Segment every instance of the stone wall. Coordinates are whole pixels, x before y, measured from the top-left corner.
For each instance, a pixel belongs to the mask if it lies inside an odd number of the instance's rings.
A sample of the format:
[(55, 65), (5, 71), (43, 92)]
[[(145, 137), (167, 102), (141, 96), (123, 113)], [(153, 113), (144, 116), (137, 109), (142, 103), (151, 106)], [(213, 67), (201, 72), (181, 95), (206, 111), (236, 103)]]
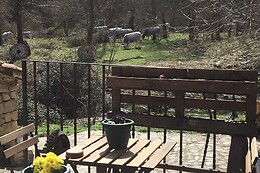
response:
[[(0, 136), (4, 135), (17, 129), (18, 127), (18, 122), (17, 124), (18, 117), (17, 96), (17, 92), (19, 88), (19, 83), (21, 80), (21, 73), (22, 69), (12, 64), (5, 63), (0, 61)], [(3, 164), (3, 155), (1, 151), (0, 153), (0, 166), (2, 162)], [(11, 142), (10, 145), (12, 145)]]
[(14, 81), (8, 84), (6, 83), (2, 83), (1, 79), (0, 78), (1, 83), (0, 84), (0, 136), (1, 136), (17, 129), (18, 112), (17, 111), (17, 94), (18, 85), (17, 81)]

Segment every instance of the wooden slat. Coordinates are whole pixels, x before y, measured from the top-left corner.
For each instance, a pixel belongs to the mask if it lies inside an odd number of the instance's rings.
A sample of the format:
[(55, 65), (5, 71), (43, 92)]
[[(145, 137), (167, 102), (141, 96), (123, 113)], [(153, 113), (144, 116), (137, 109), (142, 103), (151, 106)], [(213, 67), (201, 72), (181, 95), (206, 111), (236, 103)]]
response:
[(98, 141), (95, 143), (94, 143), (88, 147), (87, 147), (83, 149), (84, 157), (83, 157), (79, 159), (81, 161), (86, 157), (88, 156), (95, 151), (103, 146), (107, 144), (107, 139), (104, 137), (102, 138)]
[[(235, 102), (231, 100), (215, 100), (195, 99), (191, 99), (185, 98), (185, 107), (188, 108), (212, 109), (217, 110), (228, 110), (245, 111), (246, 109), (246, 102), (241, 101), (237, 101)], [(163, 106), (176, 107), (176, 102), (180, 101), (179, 100), (175, 98), (159, 97), (155, 96), (151, 96), (131, 95), (121, 94), (121, 103), (128, 103), (144, 105), (149, 105), (153, 106), (154, 105)]]
[(249, 94), (246, 99), (247, 107), (245, 108), (247, 108), (246, 113), (247, 117), (246, 115), (246, 121), (249, 122), (253, 123), (256, 122), (256, 96), (257, 96), (256, 92), (252, 94)]
[(246, 155), (248, 150), (247, 145), (247, 138), (242, 136), (232, 136), (230, 149), (228, 161), (227, 173), (240, 173), (245, 171)]
[(240, 123), (228, 122), (221, 120), (199, 119), (201, 118), (181, 118), (166, 116), (150, 116), (147, 119), (147, 115), (131, 114), (123, 114), (126, 118), (130, 118), (134, 120), (136, 125), (140, 125), (150, 127), (160, 128), (164, 128), (176, 130), (188, 130), (208, 133), (214, 133), (232, 135), (237, 135), (252, 136), (252, 137), (256, 135), (255, 127), (255, 123)]
[(107, 155), (97, 162), (99, 164), (109, 164), (119, 157), (121, 156), (122, 152), (124, 152), (128, 150), (128, 148), (132, 147), (137, 141), (137, 139), (130, 138), (126, 149), (122, 149), (114, 150)]
[(121, 94), (121, 102), (124, 103), (128, 103), (141, 104), (154, 105), (169, 106), (174, 107), (176, 104), (176, 99), (174, 98), (167, 98), (163, 97), (149, 96), (133, 95), (131, 95)]
[[(83, 160), (85, 158), (89, 156), (89, 155), (97, 150), (103, 146), (106, 145), (107, 141), (105, 137), (98, 136), (94, 136), (94, 137), (89, 138), (85, 143), (84, 147), (82, 147), (83, 152), (83, 156), (79, 158), (71, 159), (69, 160), (75, 162), (79, 162)], [(67, 152), (63, 153), (64, 154), (59, 156), (63, 159), (67, 159), (66, 157), (66, 153)], [(79, 148), (79, 146), (75, 146), (74, 148)]]
[(176, 99), (177, 100), (176, 103), (175, 116), (181, 118), (179, 117), (184, 117), (185, 105), (185, 101), (184, 97), (185, 93), (186, 92), (180, 91), (175, 93)]
[(99, 136), (93, 135), (95, 136), (91, 136), (89, 139), (88, 138), (86, 142), (83, 143), (85, 144), (81, 144), (85, 146), (81, 149), (83, 149), (89, 146), (99, 140), (106, 137), (102, 136)]
[(252, 160), (251, 158), (252, 162), (251, 163), (252, 165), (255, 164), (258, 158), (258, 151), (257, 146), (256, 137), (253, 137), (251, 140), (251, 147), (250, 145), (251, 149), (251, 150), (252, 155), (251, 153)]
[(112, 100), (113, 98), (112, 107), (112, 111), (115, 113), (120, 112), (120, 105), (121, 101), (120, 92), (121, 90), (118, 88), (113, 88), (112, 93)]
[(34, 124), (29, 124), (29, 125), (22, 127), (14, 131), (4, 135), (0, 137), (0, 144), (4, 145), (5, 144), (18, 138), (31, 132), (34, 132), (35, 129)]
[(144, 163), (145, 160), (152, 155), (155, 150), (162, 144), (162, 141), (160, 140), (157, 140), (153, 141), (136, 156), (132, 161), (127, 164), (126, 165), (130, 167), (135, 167), (137, 168)]
[(252, 173), (252, 168), (251, 165), (252, 167), (251, 161), (252, 163), (251, 157), (251, 153), (249, 149), (248, 147), (248, 149), (245, 160), (245, 173)]
[[(87, 141), (81, 144), (74, 146), (73, 149), (75, 148), (76, 149), (82, 149), (82, 150), (90, 145), (95, 142), (102, 138), (102, 136), (98, 136), (95, 135), (91, 136), (91, 137), (87, 139)], [(66, 158), (66, 151), (62, 153), (58, 156), (62, 159), (65, 160)]]
[(256, 115), (260, 116), (260, 102), (258, 100), (256, 103)]
[(4, 153), (6, 157), (7, 158), (8, 158), (19, 152), (24, 150), (25, 149), (26, 149), (35, 144), (39, 142), (38, 137), (39, 136), (35, 136), (31, 138), (30, 138), (27, 140), (17, 144), (5, 150), (4, 149)]
[(230, 81), (216, 81), (200, 80), (178, 79), (155, 79), (145, 78), (123, 77), (119, 77), (111, 76), (107, 78), (107, 83), (108, 87), (122, 88), (127, 89), (152, 90), (165, 91), (175, 91), (198, 92), (219, 93), (226, 94), (252, 94), (256, 93), (256, 83), (252, 82)]
[(155, 67), (143, 67), (137, 66), (139, 67), (129, 66), (126, 66), (122, 67), (113, 67), (112, 70), (112, 75), (116, 76), (133, 77), (139, 77), (156, 78), (160, 78), (158, 77), (162, 74), (168, 78), (186, 78), (187, 70), (185, 69), (176, 69), (164, 67), (159, 67), (161, 68)]
[(151, 141), (147, 140), (139, 140), (136, 145), (135, 145), (131, 148), (124, 154), (111, 164), (114, 164), (112, 165), (122, 166), (124, 165), (131, 159), (141, 150)]
[(188, 73), (189, 78), (197, 79), (204, 78), (202, 79), (215, 80), (222, 80), (246, 81), (257, 81), (258, 79), (258, 72), (256, 71), (237, 70), (226, 70), (228, 69), (222, 70), (216, 70), (208, 69), (210, 70), (202, 69), (188, 69), (189, 73), (189, 75)]
[(131, 66), (118, 66), (112, 68), (112, 75), (118, 76), (133, 77), (145, 77), (149, 78), (153, 77), (154, 78), (159, 77), (160, 74), (164, 74), (167, 78), (183, 78), (198, 79), (219, 80), (224, 80), (245, 81), (257, 81), (258, 77), (258, 72), (256, 71), (236, 70), (232, 70), (224, 69), (226, 70), (208, 69), (179, 69), (164, 67), (151, 67)]
[(106, 146), (104, 146), (98, 150), (92, 153), (90, 153), (92, 154), (82, 160), (82, 162), (88, 163), (92, 163), (96, 162), (102, 158), (104, 156), (108, 154), (111, 150), (107, 144)]
[(231, 110), (242, 111), (246, 111), (246, 102), (241, 101), (237, 101), (235, 102), (232, 100), (217, 100), (193, 99), (185, 99), (185, 107), (188, 108), (195, 108), (204, 109), (221, 110)]
[(147, 169), (151, 169), (150, 170), (155, 168), (167, 155), (173, 148), (177, 143), (171, 142), (167, 142), (160, 147), (160, 149), (156, 150), (154, 153), (145, 164), (140, 167)]

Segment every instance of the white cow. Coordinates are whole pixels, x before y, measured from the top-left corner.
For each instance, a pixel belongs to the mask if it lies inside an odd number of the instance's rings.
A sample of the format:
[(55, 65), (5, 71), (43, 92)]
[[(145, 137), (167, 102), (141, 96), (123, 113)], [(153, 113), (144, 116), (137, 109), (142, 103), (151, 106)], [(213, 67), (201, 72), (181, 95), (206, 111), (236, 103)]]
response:
[(2, 38), (4, 42), (8, 40), (14, 39), (12, 38), (14, 37), (12, 32), (11, 31), (7, 31), (2, 33)]
[(32, 39), (33, 37), (32, 31), (23, 31), (23, 38), (27, 38)]
[(94, 32), (106, 32), (108, 28), (108, 27), (104, 25), (105, 26), (95, 26), (93, 29)]
[[(138, 32), (133, 32), (125, 34), (123, 38), (124, 48), (125, 49), (129, 49), (129, 44), (132, 42), (136, 42), (135, 48), (141, 49), (141, 42), (142, 36), (141, 32), (137, 31)], [(137, 46), (138, 45), (140, 46)]]

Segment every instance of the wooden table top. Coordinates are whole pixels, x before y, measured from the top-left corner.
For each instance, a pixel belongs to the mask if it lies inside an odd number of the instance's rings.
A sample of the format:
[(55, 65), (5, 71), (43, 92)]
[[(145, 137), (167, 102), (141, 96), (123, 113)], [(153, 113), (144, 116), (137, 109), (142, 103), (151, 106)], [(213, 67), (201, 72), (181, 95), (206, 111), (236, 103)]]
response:
[(150, 170), (154, 169), (173, 148), (176, 144), (176, 142), (169, 142), (163, 143), (163, 141), (159, 139), (154, 140), (150, 140), (138, 139), (130, 138), (127, 148), (118, 150), (112, 149), (109, 148), (106, 137), (98, 136), (91, 136), (84, 144), (78, 145), (72, 148), (75, 149), (83, 149), (83, 156), (79, 158), (74, 159), (66, 157), (66, 151), (59, 156), (68, 163), (72, 163), (78, 165), (85, 165), (101, 167), (118, 168), (126, 168), (135, 169), (142, 168), (140, 169)]

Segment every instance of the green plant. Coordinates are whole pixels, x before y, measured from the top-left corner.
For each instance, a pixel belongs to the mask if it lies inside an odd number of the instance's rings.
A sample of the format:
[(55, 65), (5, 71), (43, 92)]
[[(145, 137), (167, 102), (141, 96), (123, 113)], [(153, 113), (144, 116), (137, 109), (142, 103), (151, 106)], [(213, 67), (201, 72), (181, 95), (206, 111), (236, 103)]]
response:
[(124, 116), (116, 115), (114, 116), (110, 119), (108, 121), (109, 124), (124, 124), (126, 122), (126, 118)]
[(47, 153), (46, 157), (36, 157), (34, 161), (33, 162), (33, 173), (62, 173), (62, 166), (64, 163), (65, 162), (54, 153), (52, 152), (48, 152), (50, 153)]

